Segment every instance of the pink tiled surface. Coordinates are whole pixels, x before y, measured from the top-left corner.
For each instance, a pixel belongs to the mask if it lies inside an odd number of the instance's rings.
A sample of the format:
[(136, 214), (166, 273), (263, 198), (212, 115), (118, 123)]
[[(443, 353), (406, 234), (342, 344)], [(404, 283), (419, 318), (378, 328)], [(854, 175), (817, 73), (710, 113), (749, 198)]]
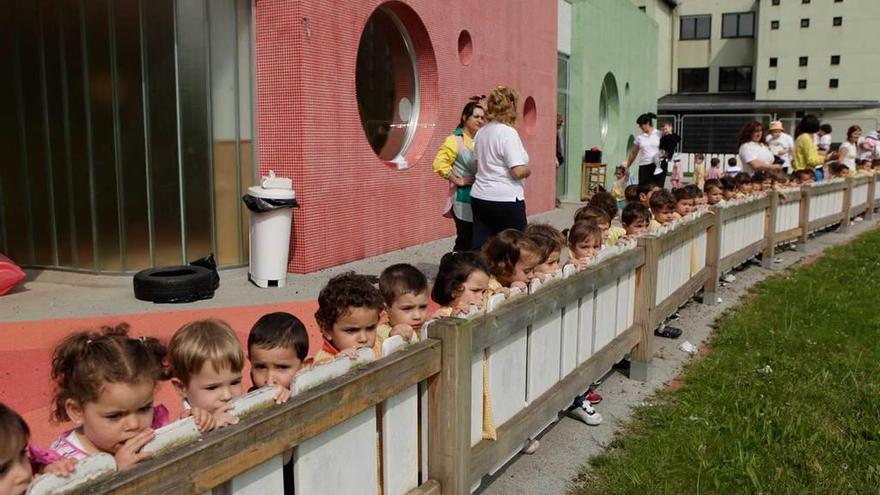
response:
[[(451, 235), (454, 223), (440, 216), (447, 185), (431, 172), (432, 160), (443, 139), (452, 131), (469, 96), (488, 93), (494, 85), (503, 84), (519, 89), (522, 103), (529, 95), (536, 101), (536, 128), (528, 133), (518, 124), (534, 170), (525, 187), (529, 215), (553, 209), (555, 195), (556, 3), (545, 0), (500, 0), (460, 1), (414, 0), (383, 2), (376, 0), (313, 1), (259, 0), (255, 2), (259, 155), (261, 171), (292, 177), (302, 207), (295, 211), (289, 271), (305, 273)], [(406, 170), (392, 170), (375, 156), (362, 131), (355, 92), (355, 61), (362, 29), (373, 10), (381, 4), (391, 8), (406, 25), (416, 49), (420, 69), (421, 126), (406, 156), (412, 167)], [(460, 64), (457, 41), (462, 30), (467, 30), (473, 39), (473, 58), (468, 67)]]

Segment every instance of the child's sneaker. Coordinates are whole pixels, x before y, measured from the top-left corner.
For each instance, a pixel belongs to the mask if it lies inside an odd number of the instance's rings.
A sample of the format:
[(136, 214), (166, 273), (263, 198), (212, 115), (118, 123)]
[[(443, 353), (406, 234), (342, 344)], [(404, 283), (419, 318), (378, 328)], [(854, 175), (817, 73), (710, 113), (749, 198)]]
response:
[(524, 446), (521, 450), (521, 453), (528, 455), (532, 455), (538, 450), (540, 446), (540, 442), (538, 440), (529, 438), (526, 442)]
[(662, 324), (659, 328), (655, 329), (654, 334), (655, 336), (672, 339), (678, 339), (682, 334), (682, 330), (678, 328)]
[(585, 400), (581, 407), (576, 407), (569, 412), (570, 416), (581, 421), (586, 424), (592, 426), (596, 426), (600, 424), (602, 420), (601, 415)]
[(594, 390), (590, 390), (584, 395), (584, 399), (593, 405), (600, 403), (603, 399), (602, 395)]
[(721, 281), (727, 283), (732, 283), (736, 281), (736, 277), (731, 273), (726, 273), (728, 274), (724, 274), (721, 278)]

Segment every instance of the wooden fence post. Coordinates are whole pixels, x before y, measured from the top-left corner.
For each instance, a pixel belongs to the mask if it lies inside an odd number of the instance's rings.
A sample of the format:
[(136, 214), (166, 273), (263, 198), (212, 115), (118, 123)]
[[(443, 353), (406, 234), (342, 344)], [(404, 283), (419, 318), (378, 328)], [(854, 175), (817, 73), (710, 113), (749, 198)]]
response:
[(653, 337), (654, 325), (652, 321), (656, 302), (657, 281), (659, 256), (659, 239), (655, 237), (643, 237), (638, 237), (638, 245), (645, 248), (645, 264), (637, 271), (636, 278), (637, 287), (636, 292), (635, 322), (639, 327), (640, 335), (639, 340), (631, 355), (629, 378), (646, 382), (653, 353)]
[(723, 226), (725, 209), (713, 207), (711, 210), (714, 215), (713, 223), (707, 231), (706, 264), (710, 274), (703, 287), (703, 304), (713, 305), (717, 303), (717, 291), (720, 274), (719, 271), (721, 255), (721, 235)]
[(840, 226), (838, 230), (839, 233), (847, 233), (850, 222), (850, 214), (852, 206), (853, 178), (846, 176), (845, 181), (846, 186), (844, 192)]
[(797, 249), (799, 251), (804, 251), (805, 249), (809, 233), (809, 213), (810, 207), (811, 187), (807, 186), (802, 186), (801, 191), (801, 198), (799, 223), (801, 230), (801, 235), (798, 242)]
[(770, 192), (769, 199), (770, 203), (767, 211), (765, 223), (765, 233), (766, 245), (762, 255), (762, 264), (764, 268), (771, 268), (775, 254), (776, 241), (775, 234), (777, 219), (779, 199), (779, 194), (776, 190)]
[(868, 189), (868, 208), (865, 215), (865, 219), (868, 220), (872, 219), (875, 206), (876, 182), (874, 176), (869, 176)]
[(428, 430), (428, 476), (440, 483), (441, 493), (445, 495), (470, 495), (469, 476), (470, 472), (471, 444), (470, 440), (472, 332), (471, 322), (448, 318), (431, 323), (428, 329), (428, 337), (441, 340), (441, 372), (429, 379), (428, 404), (429, 417)]

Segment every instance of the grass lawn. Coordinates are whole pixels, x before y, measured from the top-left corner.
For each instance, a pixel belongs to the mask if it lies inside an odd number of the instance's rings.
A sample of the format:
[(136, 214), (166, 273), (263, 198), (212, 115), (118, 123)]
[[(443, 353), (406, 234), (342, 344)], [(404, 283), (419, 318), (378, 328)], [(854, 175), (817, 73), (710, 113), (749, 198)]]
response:
[[(578, 480), (574, 493), (604, 494), (791, 493), (853, 494), (880, 493), (880, 314), (876, 294), (880, 273), (880, 232), (867, 233), (851, 244), (832, 249), (816, 262), (760, 283), (741, 307), (719, 320), (709, 354), (688, 366), (682, 377), (683, 385), (677, 390), (665, 390), (650, 401), (655, 405), (638, 408), (631, 422), (604, 455), (594, 458)], [(772, 372), (757, 372), (768, 365)]]

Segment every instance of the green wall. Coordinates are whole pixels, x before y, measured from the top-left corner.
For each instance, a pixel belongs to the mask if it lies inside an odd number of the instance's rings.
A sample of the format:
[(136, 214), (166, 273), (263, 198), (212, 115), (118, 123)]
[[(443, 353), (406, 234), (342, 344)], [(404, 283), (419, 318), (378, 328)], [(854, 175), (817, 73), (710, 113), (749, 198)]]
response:
[[(581, 165), (584, 150), (597, 145), (603, 152), (603, 162), (608, 165), (607, 186), (612, 182), (614, 169), (626, 156), (628, 139), (636, 130), (635, 119), (642, 113), (656, 110), (658, 25), (629, 1), (615, 0), (572, 0), (572, 52), (570, 56), (568, 143), (566, 153), (568, 189), (562, 199), (566, 201), (579, 201)], [(603, 82), (609, 73), (613, 79), (617, 94), (617, 105), (611, 104), (608, 122), (608, 131), (604, 141), (601, 134), (600, 99)]]

